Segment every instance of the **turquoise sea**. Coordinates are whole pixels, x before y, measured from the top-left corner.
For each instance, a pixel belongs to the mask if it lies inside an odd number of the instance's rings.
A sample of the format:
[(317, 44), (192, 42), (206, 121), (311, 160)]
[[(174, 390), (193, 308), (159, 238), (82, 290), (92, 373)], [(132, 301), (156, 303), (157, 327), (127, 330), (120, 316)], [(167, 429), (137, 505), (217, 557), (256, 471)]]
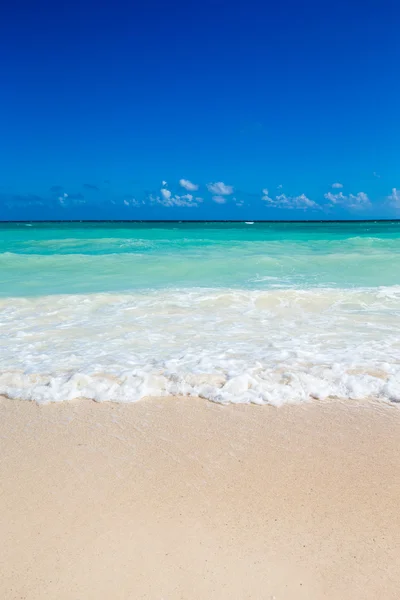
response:
[(40, 401), (62, 401), (82, 395), (96, 400), (135, 401), (147, 395), (183, 394), (203, 396), (217, 402), (249, 402), (278, 404), (326, 397), (355, 398), (379, 398), (386, 401), (400, 400), (400, 221), (382, 222), (238, 223), (180, 222), (0, 223), (0, 394)]

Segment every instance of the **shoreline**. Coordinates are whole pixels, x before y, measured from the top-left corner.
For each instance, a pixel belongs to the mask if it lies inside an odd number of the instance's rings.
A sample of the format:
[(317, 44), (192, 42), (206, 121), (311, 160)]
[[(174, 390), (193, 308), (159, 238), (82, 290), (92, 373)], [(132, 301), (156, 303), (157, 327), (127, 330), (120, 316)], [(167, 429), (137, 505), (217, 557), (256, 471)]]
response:
[(56, 598), (60, 600), (145, 599), (207, 599), (346, 600), (396, 600), (400, 586), (400, 518), (397, 506), (400, 495), (400, 414), (396, 407), (382, 402), (314, 402), (280, 406), (222, 405), (190, 397), (163, 397), (127, 404), (78, 400), (44, 405), (0, 398), (1, 479), (0, 514), (0, 535), (3, 541), (0, 551), (0, 596), (6, 600)]

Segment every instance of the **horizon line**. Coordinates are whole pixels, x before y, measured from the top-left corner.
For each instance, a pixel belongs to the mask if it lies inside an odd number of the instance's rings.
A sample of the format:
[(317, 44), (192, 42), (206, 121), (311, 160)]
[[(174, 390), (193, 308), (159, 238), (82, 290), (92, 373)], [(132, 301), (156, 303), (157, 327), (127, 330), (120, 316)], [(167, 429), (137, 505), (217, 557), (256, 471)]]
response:
[(0, 220), (0, 224), (15, 224), (38, 223), (178, 223), (182, 224), (187, 223), (253, 223), (340, 223), (359, 223), (390, 222), (400, 222), (400, 218), (384, 218), (380, 219), (304, 219), (290, 220), (284, 219), (268, 220), (260, 219), (262, 220), (224, 219), (203, 219), (199, 220), (179, 219), (62, 219), (14, 220)]

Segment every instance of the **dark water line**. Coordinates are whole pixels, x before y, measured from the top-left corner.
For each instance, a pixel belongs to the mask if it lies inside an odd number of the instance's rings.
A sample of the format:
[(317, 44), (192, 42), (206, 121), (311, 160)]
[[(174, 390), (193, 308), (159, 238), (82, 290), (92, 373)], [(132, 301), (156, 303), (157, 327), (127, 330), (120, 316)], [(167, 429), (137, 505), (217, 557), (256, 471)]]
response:
[(70, 220), (64, 219), (62, 220), (0, 220), (0, 225), (7, 224), (48, 223), (151, 223), (176, 223), (180, 224), (191, 223), (240, 223), (245, 224), (250, 222), (255, 224), (260, 223), (265, 223), (278, 224), (283, 223), (287, 224), (298, 223), (310, 224), (355, 223), (380, 223), (384, 222), (389, 223), (400, 223), (400, 219), (345, 219), (329, 220), (325, 219), (321, 220), (256, 220), (252, 221), (236, 220), (177, 220), (173, 219), (169, 220), (143, 220), (137, 219), (133, 220), (123, 219), (116, 219), (96, 220), (92, 219), (84, 220)]

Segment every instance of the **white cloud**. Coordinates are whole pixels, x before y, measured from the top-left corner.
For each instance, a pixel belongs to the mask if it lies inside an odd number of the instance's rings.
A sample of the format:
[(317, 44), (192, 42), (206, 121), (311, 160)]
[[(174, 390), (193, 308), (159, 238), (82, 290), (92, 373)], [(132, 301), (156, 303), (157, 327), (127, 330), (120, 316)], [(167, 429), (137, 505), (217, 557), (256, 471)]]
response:
[(189, 191), (197, 191), (199, 188), (199, 186), (186, 179), (180, 179), (179, 184), (181, 185), (180, 186)]
[(65, 199), (68, 198), (68, 194), (67, 193), (63, 193), (63, 195), (57, 198), (61, 205), (62, 203), (64, 206), (65, 202)]
[[(127, 198), (123, 200), (123, 204), (127, 206), (136, 206), (134, 207), (140, 206), (141, 202), (140, 202), (134, 198)], [(142, 203), (143, 205), (143, 202)]]
[(274, 201), (270, 196), (269, 198), (269, 192), (267, 188), (264, 188), (262, 191), (262, 194), (263, 192), (262, 200), (271, 203), (275, 202)]
[(150, 195), (149, 199), (153, 203), (160, 204), (165, 207), (172, 207), (176, 206), (183, 207), (197, 207), (199, 203), (203, 201), (202, 198), (196, 198), (195, 200), (192, 194), (177, 195), (179, 194), (172, 195), (172, 192), (164, 187), (160, 191), (161, 196), (156, 196)]
[(281, 184), (277, 186), (277, 189), (282, 189), (283, 187), (283, 185)]
[(233, 194), (234, 189), (233, 186), (227, 185), (222, 182), (214, 182), (216, 183), (211, 183), (207, 184), (207, 187), (209, 191), (213, 194), (217, 196), (222, 196), (229, 195)]
[(70, 207), (85, 204), (85, 200), (83, 195), (79, 193), (74, 193), (70, 194), (66, 193), (64, 193), (58, 197), (58, 200), (61, 205)]
[(378, 173), (374, 171), (373, 174), (374, 177), (379, 178), (381, 177)]
[(198, 206), (197, 202), (193, 200), (193, 196), (190, 194), (180, 195), (175, 195), (172, 199), (172, 201), (175, 206), (188, 207), (194, 207)]
[(346, 203), (347, 201), (347, 196), (344, 196), (343, 192), (340, 192), (336, 194), (329, 192), (325, 194), (324, 195), (325, 199), (329, 200), (332, 204), (337, 204)]
[(171, 191), (165, 188), (162, 188), (160, 191), (161, 194), (165, 201), (169, 201), (172, 195)]
[(212, 199), (213, 201), (219, 204), (224, 204), (228, 201), (227, 200), (224, 196), (220, 195), (216, 195), (212, 197)]
[(162, 186), (164, 187), (167, 186), (167, 183), (164, 179), (162, 182)]
[(370, 205), (370, 201), (369, 198), (367, 194), (363, 192), (359, 192), (355, 195), (351, 194), (349, 195), (349, 199), (351, 203), (351, 207), (355, 208), (358, 207), (362, 208)]
[(305, 209), (309, 208), (318, 209), (320, 208), (318, 204), (309, 198), (304, 194), (297, 196), (287, 196), (286, 194), (282, 194), (278, 195), (274, 198), (270, 197), (269, 194), (268, 189), (263, 189), (263, 193), (262, 200), (266, 202), (269, 206), (277, 208), (288, 209)]
[(393, 188), (391, 193), (388, 197), (389, 203), (398, 208), (400, 208), (400, 190), (398, 190), (395, 188)]
[(362, 192), (357, 192), (359, 193), (355, 194), (344, 195), (342, 191), (336, 194), (329, 192), (324, 195), (324, 196), (331, 204), (336, 205), (340, 205), (350, 209), (361, 209), (369, 207), (371, 203), (366, 193)]
[(293, 208), (299, 209), (314, 208), (319, 208), (317, 204), (313, 200), (309, 199), (304, 193), (298, 196), (289, 196), (289, 197), (284, 194), (282, 194), (276, 197), (276, 200), (280, 202), (281, 206), (292, 209)]
[(343, 188), (343, 184), (337, 182), (332, 184), (332, 188), (337, 189)]

